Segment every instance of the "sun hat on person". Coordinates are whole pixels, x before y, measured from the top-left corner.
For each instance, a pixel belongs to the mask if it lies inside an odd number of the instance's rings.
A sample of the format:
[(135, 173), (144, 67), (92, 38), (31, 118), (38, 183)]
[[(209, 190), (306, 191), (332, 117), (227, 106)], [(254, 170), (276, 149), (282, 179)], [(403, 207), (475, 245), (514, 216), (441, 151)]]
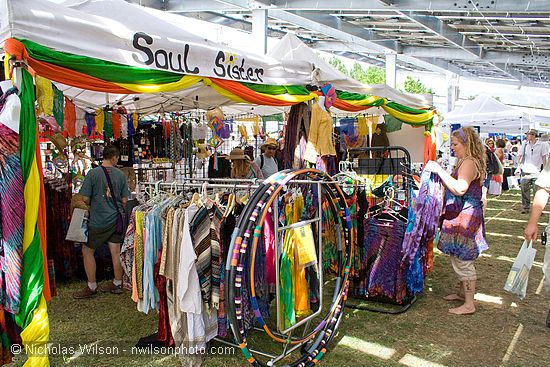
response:
[(526, 133), (527, 136), (529, 134), (537, 136), (538, 135), (538, 131), (537, 130), (532, 128), (533, 129), (529, 129)]
[(268, 138), (262, 145), (261, 148), (266, 148), (264, 147), (272, 146), (276, 148), (278, 147), (278, 144), (276, 140), (272, 138)]
[(234, 148), (226, 158), (230, 160), (249, 160), (249, 158), (244, 152), (241, 148)]

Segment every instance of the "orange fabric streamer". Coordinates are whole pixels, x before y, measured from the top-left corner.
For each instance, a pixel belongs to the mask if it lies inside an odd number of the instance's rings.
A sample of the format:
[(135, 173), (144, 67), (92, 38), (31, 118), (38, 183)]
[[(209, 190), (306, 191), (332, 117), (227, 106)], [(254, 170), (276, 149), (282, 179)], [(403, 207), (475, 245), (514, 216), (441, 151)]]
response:
[(431, 160), (436, 160), (436, 144), (434, 140), (432, 140), (432, 135), (430, 134), (426, 134), (425, 138), (424, 153), (424, 164)]
[(76, 107), (72, 101), (69, 98), (65, 97), (64, 120), (64, 126), (66, 130), (69, 137), (74, 138), (76, 135)]
[(112, 125), (113, 135), (115, 139), (119, 139), (121, 136), (121, 129), (122, 125), (121, 118), (120, 114), (113, 112), (112, 115)]
[(290, 106), (296, 103), (289, 102), (285, 102), (254, 91), (235, 81), (223, 80), (214, 78), (210, 78), (211, 81), (220, 87), (230, 92), (251, 103), (260, 105), (281, 106)]
[(15, 55), (18, 60), (26, 60), (35, 73), (45, 78), (78, 88), (95, 91), (122, 94), (133, 94), (134, 92), (130, 91), (115, 84), (78, 72), (69, 69), (33, 59), (29, 55), (23, 43), (13, 38), (8, 38), (4, 44), (4, 50), (10, 54)]
[(47, 253), (46, 210), (46, 206), (44, 185), (43, 172), (40, 151), (39, 139), (36, 139), (36, 159), (38, 170), (40, 177), (40, 196), (38, 216), (37, 224), (40, 236), (43, 258), (44, 278), (43, 295), (47, 303), (51, 300), (51, 296), (49, 274)]

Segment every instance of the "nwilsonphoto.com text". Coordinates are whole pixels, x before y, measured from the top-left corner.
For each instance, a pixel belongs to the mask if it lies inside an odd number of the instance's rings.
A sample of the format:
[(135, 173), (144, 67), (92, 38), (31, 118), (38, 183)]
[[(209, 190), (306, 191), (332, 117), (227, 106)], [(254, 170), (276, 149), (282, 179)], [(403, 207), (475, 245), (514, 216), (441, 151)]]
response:
[(158, 355), (184, 355), (188, 354), (201, 355), (235, 355), (235, 348), (228, 346), (218, 346), (196, 347), (191, 346), (169, 347), (160, 347), (150, 346), (143, 348), (139, 348), (134, 346), (122, 345), (118, 343), (109, 344), (103, 343), (97, 343), (81, 344), (39, 343), (29, 344), (25, 347), (16, 343), (11, 346), (11, 352), (15, 355), (40, 356), (57, 356), (70, 357), (90, 355), (98, 356), (127, 355), (139, 356)]

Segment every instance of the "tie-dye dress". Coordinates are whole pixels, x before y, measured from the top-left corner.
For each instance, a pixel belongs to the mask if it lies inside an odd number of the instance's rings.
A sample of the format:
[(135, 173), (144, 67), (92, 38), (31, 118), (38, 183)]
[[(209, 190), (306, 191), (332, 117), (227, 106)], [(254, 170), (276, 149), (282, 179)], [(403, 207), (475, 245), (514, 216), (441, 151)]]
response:
[[(474, 260), (478, 257), (480, 253), (488, 249), (488, 245), (485, 239), (485, 233), (483, 212), (481, 199), (482, 197), (482, 188), (480, 178), (472, 181), (466, 193), (461, 197), (457, 197), (448, 190), (445, 193), (445, 211), (440, 233), (438, 247), (443, 253), (457, 257), (461, 260)], [(455, 171), (453, 177), (458, 177)]]

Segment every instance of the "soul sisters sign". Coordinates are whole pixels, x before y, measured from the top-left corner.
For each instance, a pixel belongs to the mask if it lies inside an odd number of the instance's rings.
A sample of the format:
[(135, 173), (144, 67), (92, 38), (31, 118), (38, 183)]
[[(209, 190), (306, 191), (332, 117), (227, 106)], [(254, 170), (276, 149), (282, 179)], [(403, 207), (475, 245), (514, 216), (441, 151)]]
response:
[(158, 47), (154, 43), (154, 38), (143, 32), (134, 33), (132, 45), (134, 49), (138, 51), (133, 53), (132, 58), (138, 63), (142, 65), (151, 66), (155, 68), (191, 75), (213, 76), (225, 79), (260, 83), (264, 83), (264, 68), (251, 66), (249, 65), (244, 57), (240, 58), (232, 53), (222, 51), (214, 52), (211, 51), (199, 59), (197, 54), (193, 54), (194, 50), (191, 45), (185, 43), (179, 52)]

